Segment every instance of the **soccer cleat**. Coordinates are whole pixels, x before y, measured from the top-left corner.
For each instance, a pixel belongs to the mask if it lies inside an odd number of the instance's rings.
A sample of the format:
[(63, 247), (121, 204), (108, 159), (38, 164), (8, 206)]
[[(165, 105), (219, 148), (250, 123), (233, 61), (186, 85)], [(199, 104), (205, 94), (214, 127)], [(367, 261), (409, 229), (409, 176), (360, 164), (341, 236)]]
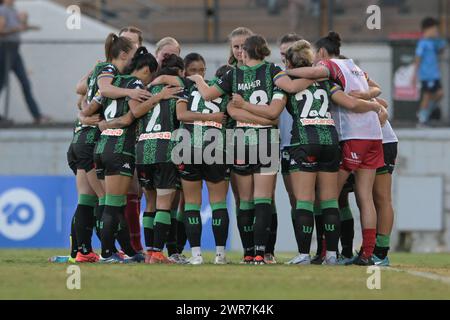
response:
[(196, 256), (192, 256), (192, 257), (188, 259), (188, 264), (193, 265), (199, 265), (203, 264), (203, 257), (200, 255)]
[(374, 265), (374, 262), (371, 256), (367, 258), (362, 255), (358, 255), (354, 261), (353, 260), (353, 265), (366, 266)]
[(153, 252), (152, 250), (148, 250), (145, 255), (145, 263), (149, 263), (152, 256)]
[(295, 262), (298, 258), (300, 255), (299, 253), (298, 255), (289, 260), (290, 261), (285, 262), (286, 266), (287, 265), (295, 264)]
[(223, 265), (227, 264), (227, 261), (225, 256), (223, 255), (216, 254), (214, 262), (214, 264), (219, 265)]
[(124, 262), (127, 263), (140, 263), (145, 261), (146, 260), (146, 256), (142, 253), (140, 252), (135, 255), (131, 257), (127, 256), (125, 257)]
[(387, 255), (384, 259), (382, 259), (378, 258), (375, 254), (371, 257), (373, 258), (374, 265), (379, 266), (390, 266), (390, 261)]
[(311, 258), (309, 254), (300, 254), (294, 258), (292, 264), (299, 265), (307, 265), (311, 264)]
[(258, 255), (254, 257), (253, 263), (256, 265), (265, 265), (266, 263), (264, 259), (265, 258), (259, 255)]
[(321, 255), (316, 255), (310, 260), (311, 264), (318, 265), (319, 265), (323, 264), (325, 257)]
[(93, 251), (86, 255), (85, 255), (80, 252), (78, 252), (75, 260), (78, 263), (94, 263), (99, 261), (99, 256)]
[(252, 264), (254, 260), (254, 257), (252, 256), (243, 256), (245, 257), (241, 260), (240, 264)]
[(101, 256), (100, 255), (99, 263), (109, 264), (124, 263), (124, 259), (117, 254), (118, 253), (113, 253), (110, 257), (106, 258), (104, 258)]
[(277, 262), (274, 255), (270, 253), (264, 255), (264, 259), (267, 264), (276, 264)]
[(338, 260), (336, 256), (331, 256), (329, 257), (324, 259), (323, 263), (321, 264), (324, 265), (338, 265)]
[(354, 256), (350, 258), (343, 256), (345, 255), (340, 255), (337, 261), (338, 265), (349, 265), (353, 264), (354, 259), (355, 260), (357, 256)]
[[(75, 260), (70, 256), (53, 256), (49, 258), (48, 261), (54, 263), (62, 263), (75, 262)], [(70, 260), (72, 259), (72, 261)]]
[(185, 256), (181, 254), (175, 253), (176, 254), (172, 254), (168, 259), (174, 263), (177, 264), (187, 264), (188, 262), (186, 257)]
[(158, 252), (157, 251), (153, 252), (150, 259), (145, 263), (152, 264), (173, 264), (173, 262), (168, 259), (162, 252)]

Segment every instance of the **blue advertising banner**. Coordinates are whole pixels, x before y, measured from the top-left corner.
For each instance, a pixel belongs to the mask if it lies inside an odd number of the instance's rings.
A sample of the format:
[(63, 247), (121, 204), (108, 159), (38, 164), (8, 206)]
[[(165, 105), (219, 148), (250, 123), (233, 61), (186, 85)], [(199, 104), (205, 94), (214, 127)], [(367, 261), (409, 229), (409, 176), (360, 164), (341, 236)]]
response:
[[(0, 176), (0, 247), (7, 248), (69, 248), (70, 223), (77, 204), (77, 194), (75, 182), (75, 177), (65, 176)], [(208, 199), (208, 192), (205, 184), (202, 196), (203, 200), (201, 214), (203, 227), (202, 238), (202, 248), (206, 250), (214, 250), (215, 244), (212, 229), (212, 214)], [(100, 244), (94, 233), (93, 238), (93, 246), (99, 248)], [(141, 213), (145, 207), (145, 200), (141, 200)], [(231, 198), (229, 194), (227, 202), (230, 209)], [(143, 231), (141, 231), (143, 245), (144, 244)]]
[(0, 176), (0, 247), (32, 247), (47, 248), (52, 247), (56, 248), (69, 246), (70, 221), (77, 203), (77, 196), (74, 177), (30, 176)]

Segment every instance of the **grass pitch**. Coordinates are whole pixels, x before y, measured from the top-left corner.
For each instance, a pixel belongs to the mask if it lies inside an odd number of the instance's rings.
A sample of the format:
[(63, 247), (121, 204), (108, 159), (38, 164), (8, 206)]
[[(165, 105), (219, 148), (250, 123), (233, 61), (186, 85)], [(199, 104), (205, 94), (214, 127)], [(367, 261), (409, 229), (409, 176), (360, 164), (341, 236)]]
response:
[[(69, 290), (66, 286), (68, 264), (54, 264), (46, 262), (49, 256), (66, 254), (67, 250), (30, 250), (2, 249), (0, 253), (0, 299), (210, 299), (393, 299), (450, 299), (450, 254), (409, 254), (399, 253), (390, 255), (392, 266), (400, 271), (381, 269), (381, 290), (368, 290), (366, 283), (369, 276), (365, 267), (351, 266), (289, 266), (281, 263), (291, 258), (292, 254), (278, 254), (279, 265), (254, 266), (234, 264), (223, 266), (208, 264), (197, 266), (128, 264), (122, 265), (81, 264), (81, 290)], [(239, 261), (241, 255), (233, 253), (227, 257), (235, 263)], [(212, 253), (205, 253), (205, 261), (212, 261), (213, 257)], [(420, 275), (431, 276), (439, 275), (434, 281)], [(406, 271), (419, 271), (419, 275), (407, 273)]]

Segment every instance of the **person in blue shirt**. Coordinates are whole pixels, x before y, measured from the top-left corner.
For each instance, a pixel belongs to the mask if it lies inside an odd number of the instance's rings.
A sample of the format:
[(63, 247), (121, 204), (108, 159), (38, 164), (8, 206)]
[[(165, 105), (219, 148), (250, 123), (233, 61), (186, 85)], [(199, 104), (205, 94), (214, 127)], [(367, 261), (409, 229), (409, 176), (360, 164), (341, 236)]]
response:
[(422, 98), (418, 115), (419, 125), (425, 125), (429, 120), (434, 110), (438, 109), (438, 105), (443, 96), (443, 92), (440, 81), (441, 76), (439, 66), (439, 56), (443, 51), (447, 42), (439, 37), (439, 23), (435, 18), (427, 17), (422, 22), (422, 31), (423, 35), (417, 45), (415, 54), (416, 56), (416, 73), (414, 79), (414, 83), (416, 83), (418, 77), (421, 83), (422, 91)]

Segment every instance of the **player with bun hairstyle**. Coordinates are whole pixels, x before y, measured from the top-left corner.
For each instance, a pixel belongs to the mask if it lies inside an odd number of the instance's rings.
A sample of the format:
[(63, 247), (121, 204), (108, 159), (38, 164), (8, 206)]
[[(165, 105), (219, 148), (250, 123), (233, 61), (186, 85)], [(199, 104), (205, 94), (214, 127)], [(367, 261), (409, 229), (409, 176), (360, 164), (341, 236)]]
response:
[[(131, 108), (136, 108), (141, 102), (123, 97), (118, 99), (100, 98), (101, 105), (93, 103), (84, 111), (86, 115), (95, 112), (100, 105), (105, 120), (99, 123), (102, 133), (95, 149), (95, 156), (96, 170), (98, 178), (104, 181), (106, 193), (106, 206), (101, 220), (102, 232), (102, 256), (99, 262), (108, 263), (124, 262), (122, 257), (114, 253), (115, 234), (126, 255), (125, 261), (129, 262), (133, 261), (140, 262), (144, 260), (144, 256), (133, 248), (130, 241), (129, 228), (124, 214), (127, 195), (135, 170), (135, 159), (134, 153), (136, 137), (136, 125)], [(124, 75), (117, 75), (112, 82), (116, 87), (133, 89), (137, 88), (144, 89), (150, 82), (158, 66), (155, 58), (147, 52), (146, 47), (140, 47), (129, 65), (123, 72)]]
[[(157, 104), (152, 103), (146, 104), (132, 113), (138, 118), (142, 117), (139, 122), (139, 136), (136, 148), (136, 162), (139, 178), (142, 184), (157, 191), (156, 212), (153, 222), (153, 242), (147, 252), (146, 263), (173, 263), (161, 252), (168, 239), (168, 235), (171, 227), (171, 211), (176, 192), (176, 188), (179, 182), (176, 166), (172, 163), (171, 152), (175, 144), (175, 140), (171, 139), (173, 131), (178, 128), (178, 121), (176, 117), (176, 101), (184, 95), (177, 95), (182, 89), (178, 87), (174, 88), (166, 88), (162, 85), (155, 85), (148, 90), (157, 98)], [(178, 76), (183, 77), (184, 66), (182, 59), (173, 53), (164, 57), (159, 74)]]
[[(280, 68), (264, 60), (271, 53), (266, 40), (258, 35), (252, 35), (245, 40), (243, 48), (243, 61), (245, 65), (234, 69), (226, 74), (213, 86), (208, 86), (200, 76), (191, 77), (196, 83), (200, 93), (207, 102), (213, 100), (224, 94), (233, 94), (233, 102), (228, 108), (229, 115), (236, 120), (235, 130), (239, 132), (252, 130), (257, 135), (261, 132), (271, 139), (275, 139), (276, 126), (250, 123), (236, 117), (234, 110), (242, 107), (246, 101), (258, 105), (257, 108), (282, 111), (285, 100), (285, 94), (277, 88), (279, 82), (292, 91), (303, 89), (310, 82), (299, 79), (291, 82)], [(240, 202), (237, 218), (240, 234), (244, 249), (244, 263), (264, 264), (265, 249), (269, 239), (272, 214), (273, 193), (279, 158), (277, 163), (264, 164), (259, 158), (256, 163), (250, 163), (250, 152), (260, 147), (262, 143), (266, 144), (267, 150), (271, 150), (274, 144), (269, 141), (259, 141), (255, 140), (251, 139), (245, 140), (246, 153), (245, 158), (236, 157), (232, 172), (235, 176), (237, 183)], [(279, 113), (274, 112), (271, 118), (265, 118), (273, 121), (277, 120)]]
[[(377, 216), (373, 198), (373, 187), (377, 168), (384, 166), (382, 139), (383, 135), (378, 116), (375, 112), (370, 112), (358, 114), (338, 106), (333, 109), (333, 118), (336, 122), (336, 127), (338, 131), (343, 154), (343, 158), (339, 175), (339, 190), (341, 191), (350, 174), (355, 172), (357, 202), (361, 212), (361, 219), (363, 238), (361, 254), (354, 259), (344, 261), (343, 263), (353, 263), (359, 265), (368, 265), (373, 264), (372, 256), (376, 240)], [(334, 81), (343, 88), (345, 92), (359, 91), (355, 95), (366, 95), (369, 99), (381, 94), (378, 87), (369, 87), (367, 75), (350, 59), (340, 59), (341, 38), (336, 32), (331, 32), (325, 37), (320, 39), (316, 44), (318, 62), (317, 66), (288, 70), (289, 75), (313, 79), (328, 78)]]

